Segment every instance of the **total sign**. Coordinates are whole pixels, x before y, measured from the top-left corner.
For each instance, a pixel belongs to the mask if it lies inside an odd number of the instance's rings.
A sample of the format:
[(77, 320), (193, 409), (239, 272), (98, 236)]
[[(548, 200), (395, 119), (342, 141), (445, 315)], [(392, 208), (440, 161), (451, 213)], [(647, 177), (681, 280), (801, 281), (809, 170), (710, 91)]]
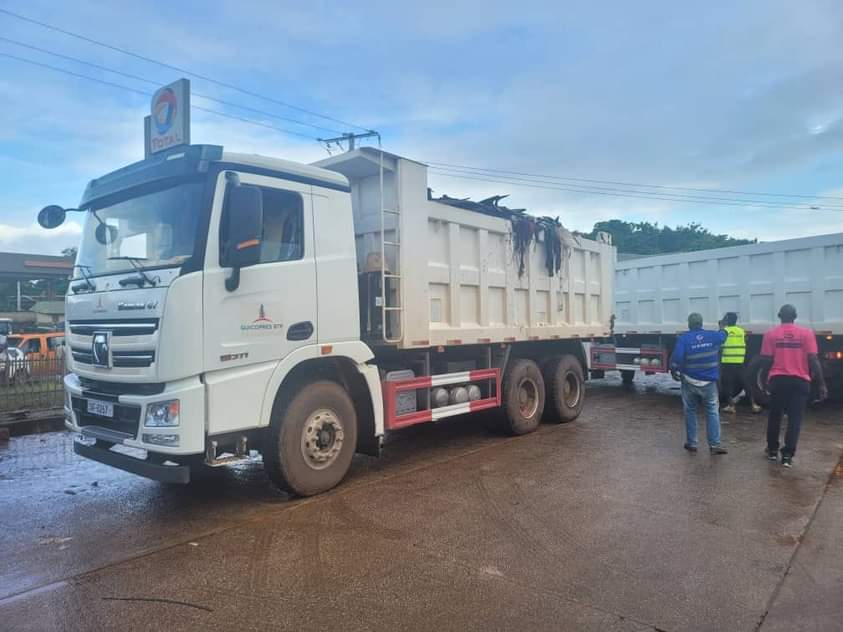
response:
[(148, 153), (153, 154), (176, 146), (190, 143), (190, 84), (188, 79), (182, 79), (161, 88), (153, 95), (151, 103), (151, 115), (148, 120), (147, 129), (147, 147)]

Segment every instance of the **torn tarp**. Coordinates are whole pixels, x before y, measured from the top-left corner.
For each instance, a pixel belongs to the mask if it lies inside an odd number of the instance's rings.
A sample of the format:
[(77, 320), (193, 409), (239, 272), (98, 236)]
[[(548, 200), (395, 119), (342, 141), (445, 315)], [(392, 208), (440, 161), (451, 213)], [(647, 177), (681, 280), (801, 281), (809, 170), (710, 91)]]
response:
[(532, 243), (535, 249), (540, 234), (544, 234), (545, 264), (549, 276), (553, 276), (560, 272), (570, 256), (571, 249), (576, 239), (570, 232), (561, 225), (558, 217), (535, 217), (527, 213), (525, 209), (512, 209), (499, 204), (508, 195), (498, 195), (476, 202), (466, 198), (454, 198), (444, 195), (435, 199), (429, 189), (428, 196), (432, 201), (492, 216), (510, 220), (512, 225), (513, 247), (513, 254), (517, 261), (519, 277), (523, 276), (526, 266), (528, 250)]

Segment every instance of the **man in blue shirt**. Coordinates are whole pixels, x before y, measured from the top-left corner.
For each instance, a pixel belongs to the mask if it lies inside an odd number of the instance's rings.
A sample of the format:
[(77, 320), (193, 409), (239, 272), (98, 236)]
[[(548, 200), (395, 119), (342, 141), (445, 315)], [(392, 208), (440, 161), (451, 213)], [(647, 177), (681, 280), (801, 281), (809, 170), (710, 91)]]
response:
[(720, 349), (727, 336), (725, 331), (708, 331), (703, 329), (703, 319), (699, 313), (691, 313), (688, 318), (689, 331), (678, 337), (672, 354), (670, 366), (673, 378), (681, 381), (681, 392), (686, 424), (687, 439), (684, 448), (694, 454), (697, 450), (697, 408), (700, 403), (705, 409), (707, 438), (711, 454), (716, 455), (726, 454), (727, 450), (720, 445), (720, 426), (718, 384), (720, 360)]

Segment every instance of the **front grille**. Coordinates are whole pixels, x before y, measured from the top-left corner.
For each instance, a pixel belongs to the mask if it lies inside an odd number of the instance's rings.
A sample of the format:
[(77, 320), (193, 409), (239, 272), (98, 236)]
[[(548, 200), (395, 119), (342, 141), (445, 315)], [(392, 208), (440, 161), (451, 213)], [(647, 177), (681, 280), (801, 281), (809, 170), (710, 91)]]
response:
[(96, 332), (111, 332), (112, 336), (127, 336), (150, 335), (157, 331), (159, 324), (159, 318), (139, 318), (137, 319), (126, 319), (112, 320), (104, 319), (76, 320), (68, 321), (68, 328), (72, 334), (87, 336), (91, 336)]
[(102, 381), (80, 376), (80, 384), (85, 391), (85, 396), (89, 395), (96, 398), (117, 401), (116, 397), (123, 394), (132, 395), (155, 395), (163, 392), (165, 387), (165, 383), (127, 383)]
[(78, 348), (73, 348), (72, 346), (71, 350), (74, 361), (85, 364), (93, 364), (93, 353), (90, 351), (84, 351)]
[[(122, 433), (133, 438), (137, 436), (140, 414), (140, 406), (114, 403), (114, 419), (109, 419), (87, 413), (87, 399), (73, 396), (71, 400), (71, 405), (74, 412), (79, 426), (95, 426), (108, 429), (112, 431)], [(113, 397), (104, 396), (99, 398), (113, 401)], [(96, 400), (96, 394), (92, 393)]]
[[(155, 351), (150, 351), (142, 350), (140, 351), (112, 351), (112, 365), (116, 368), (141, 368), (151, 366), (155, 358)], [(84, 364), (93, 364), (93, 354), (91, 350), (75, 347), (71, 348), (74, 361)]]

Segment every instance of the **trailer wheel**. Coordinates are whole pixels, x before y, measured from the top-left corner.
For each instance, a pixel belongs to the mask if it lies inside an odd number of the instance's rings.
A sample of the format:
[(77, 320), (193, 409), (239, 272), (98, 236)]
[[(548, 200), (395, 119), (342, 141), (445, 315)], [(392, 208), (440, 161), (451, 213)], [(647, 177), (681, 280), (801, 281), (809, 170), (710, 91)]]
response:
[(744, 386), (751, 391), (753, 399), (756, 403), (765, 407), (769, 405), (769, 395), (764, 391), (763, 386), (766, 377), (764, 364), (760, 355), (755, 355), (747, 365), (744, 372)]
[(337, 383), (330, 381), (320, 381), (305, 386), (298, 391), (288, 405), (274, 410), (263, 455), (265, 468), (271, 480), (282, 490), (301, 496), (311, 496), (331, 489), (343, 479), (349, 468), (356, 449), (357, 433), (357, 421), (354, 406), (346, 391)]
[(545, 375), (546, 391), (546, 400), (545, 417), (554, 421), (563, 423), (575, 420), (580, 414), (584, 405), (585, 393), (584, 375), (581, 363), (575, 356), (568, 354), (551, 360), (546, 367)]
[(621, 373), (622, 383), (626, 385), (630, 385), (634, 382), (635, 370), (621, 370), (620, 373)]
[(503, 400), (503, 430), (509, 434), (521, 435), (533, 432), (539, 425), (545, 407), (545, 386), (541, 371), (534, 361), (527, 359), (516, 359), (511, 362), (503, 380), (502, 396)]

